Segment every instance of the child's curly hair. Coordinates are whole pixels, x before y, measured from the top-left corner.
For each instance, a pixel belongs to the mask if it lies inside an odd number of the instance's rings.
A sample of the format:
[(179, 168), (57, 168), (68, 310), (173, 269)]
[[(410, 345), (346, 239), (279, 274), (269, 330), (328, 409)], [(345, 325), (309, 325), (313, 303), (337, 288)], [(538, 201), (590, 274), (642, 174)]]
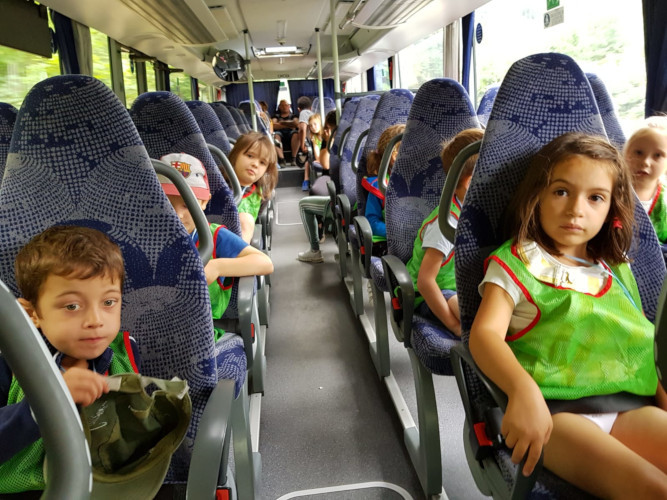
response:
[[(377, 176), (381, 161), (388, 143), (397, 135), (402, 133), (405, 128), (405, 124), (397, 124), (391, 126), (384, 130), (378, 140), (377, 148), (368, 154), (366, 166), (368, 176)], [(399, 142), (394, 145), (394, 149), (397, 151), (401, 143)], [(388, 174), (391, 170), (391, 164), (388, 170)]]

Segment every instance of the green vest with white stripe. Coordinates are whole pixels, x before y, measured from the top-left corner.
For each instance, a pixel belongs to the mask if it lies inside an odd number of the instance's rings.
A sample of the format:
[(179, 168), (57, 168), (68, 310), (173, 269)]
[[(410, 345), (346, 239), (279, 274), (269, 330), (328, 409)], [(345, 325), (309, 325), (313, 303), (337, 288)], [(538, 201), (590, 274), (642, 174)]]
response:
[(522, 367), (533, 377), (546, 399), (572, 400), (584, 397), (625, 392), (646, 396), (655, 395), (658, 382), (653, 353), (654, 327), (628, 297), (618, 280), (622, 283), (636, 305), (642, 307), (636, 282), (628, 265), (622, 264), (613, 268), (616, 278), (608, 277), (605, 284), (597, 294), (593, 295), (565, 288), (556, 288), (540, 281), (532, 275), (518, 255), (515, 248), (509, 240), (488, 257), (499, 263), (522, 289), (527, 300), (535, 305), (538, 311), (536, 318), (524, 329), (505, 338)]
[[(406, 267), (411, 276), (416, 293), (415, 300), (415, 307), (419, 305), (424, 301), (423, 297), (419, 294), (417, 283), (419, 272), (426, 250), (422, 248), (424, 232), (427, 226), (433, 223), (437, 223), (439, 211), (439, 206), (436, 207), (423, 222), (414, 243), (412, 256), (406, 265)], [(454, 256), (454, 250), (452, 250), (449, 255), (443, 257), (443, 261), (436, 277), (436, 282), (441, 290), (456, 290)], [(453, 201), (450, 208), (450, 214), (457, 220), (460, 213), (460, 207)]]
[[(41, 490), (45, 489), (44, 468), (45, 451), (42, 437), (19, 452), (6, 462), (0, 465), (0, 493), (16, 493), (33, 490)], [(135, 372), (134, 366), (126, 349), (125, 342), (126, 332), (120, 331), (109, 347), (114, 352), (109, 369), (109, 375), (122, 373)], [(7, 406), (21, 402), (25, 395), (16, 378), (13, 375), (8, 396)]]

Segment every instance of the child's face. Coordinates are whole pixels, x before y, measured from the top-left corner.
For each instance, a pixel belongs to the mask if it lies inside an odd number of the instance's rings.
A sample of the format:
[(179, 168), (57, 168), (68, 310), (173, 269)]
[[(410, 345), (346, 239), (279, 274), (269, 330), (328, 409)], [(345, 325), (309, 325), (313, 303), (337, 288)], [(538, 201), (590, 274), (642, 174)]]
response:
[(121, 293), (120, 280), (105, 275), (84, 279), (79, 279), (57, 276), (52, 274), (47, 277), (41, 288), (36, 308), (24, 299), (19, 300), (28, 313), (35, 325), (58, 351), (75, 360), (92, 360), (101, 355), (114, 339), (120, 330), (121, 316)]
[(309, 126), (311, 133), (315, 134), (319, 133), (321, 129), (321, 125), (319, 121), (317, 120), (310, 120), (309, 122)]
[[(186, 205), (185, 202), (181, 196), (173, 195), (168, 195), (167, 197), (172, 205), (176, 213), (190, 235), (195, 230), (195, 224), (191, 214)], [(204, 210), (208, 202), (205, 200), (198, 200), (200, 207)]]
[(564, 254), (587, 259), (586, 245), (599, 232), (607, 217), (610, 209), (613, 181), (605, 163), (584, 156), (576, 155), (567, 158), (557, 164), (552, 171), (551, 182), (539, 195), (540, 224), (544, 231), (554, 242), (557, 249)]
[(234, 168), (240, 183), (244, 187), (250, 186), (261, 178), (265, 173), (269, 165), (268, 157), (264, 153), (260, 146), (256, 145), (255, 146), (238, 156), (235, 163)]
[(624, 156), (633, 176), (633, 183), (637, 188), (657, 186), (658, 180), (667, 170), (667, 133), (649, 129), (638, 135), (627, 145)]

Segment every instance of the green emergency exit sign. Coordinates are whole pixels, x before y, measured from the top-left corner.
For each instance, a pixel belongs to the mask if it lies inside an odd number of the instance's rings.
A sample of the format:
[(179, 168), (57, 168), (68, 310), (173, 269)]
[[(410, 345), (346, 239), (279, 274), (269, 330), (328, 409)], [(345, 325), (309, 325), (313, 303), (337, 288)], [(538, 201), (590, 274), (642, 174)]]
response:
[(547, 0), (547, 10), (549, 10), (558, 7), (560, 4), (560, 0)]

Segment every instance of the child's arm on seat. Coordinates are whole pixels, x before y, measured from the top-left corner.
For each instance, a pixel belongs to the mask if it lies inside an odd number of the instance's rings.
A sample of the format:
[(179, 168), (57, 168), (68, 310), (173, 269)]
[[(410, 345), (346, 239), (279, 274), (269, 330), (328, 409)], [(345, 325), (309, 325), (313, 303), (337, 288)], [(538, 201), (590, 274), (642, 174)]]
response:
[(252, 214), (244, 212), (239, 212), (239, 220), (241, 228), (241, 237), (246, 243), (250, 242), (253, 236), (255, 228), (256, 221)]
[(514, 302), (510, 295), (500, 286), (487, 282), (484, 286), (482, 301), (474, 320), (470, 334), (469, 347), (475, 361), (483, 372), (508, 395), (508, 403), (502, 423), (501, 430), (507, 446), (513, 449), (512, 462), (519, 463), (527, 451), (528, 453), (523, 471), (524, 475), (530, 475), (538, 461), (544, 445), (548, 442), (553, 426), (551, 415), (539, 388), (533, 379), (521, 366), (507, 343), (505, 338), (514, 308)]
[(236, 277), (262, 275), (266, 275), (272, 273), (274, 268), (271, 259), (265, 254), (259, 250), (251, 246), (246, 246), (236, 257), (228, 258), (219, 258), (211, 259), (205, 267), (205, 272), (208, 285), (212, 283), (219, 277)]
[(372, 235), (377, 236), (386, 237), (386, 225), (382, 213), (382, 201), (376, 196), (369, 192), (366, 203), (365, 216), (368, 220), (372, 230)]
[(461, 326), (458, 317), (458, 311), (454, 312), (450, 307), (441, 290), (436, 280), (437, 276), (442, 264), (444, 256), (442, 252), (434, 248), (426, 248), (417, 279), (417, 288), (431, 311), (451, 332), (460, 337), (461, 335)]

